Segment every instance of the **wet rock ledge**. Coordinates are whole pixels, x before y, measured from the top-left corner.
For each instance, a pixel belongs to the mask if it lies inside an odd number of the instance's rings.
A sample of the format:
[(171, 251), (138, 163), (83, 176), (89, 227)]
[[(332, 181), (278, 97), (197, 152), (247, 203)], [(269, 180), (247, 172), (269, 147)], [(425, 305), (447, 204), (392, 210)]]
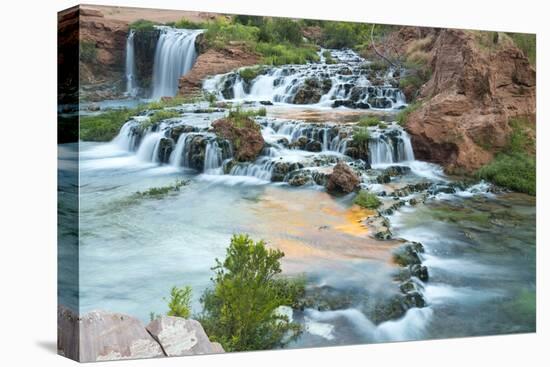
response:
[(223, 353), (223, 348), (219, 343), (211, 342), (199, 322), (194, 320), (168, 316), (159, 317), (145, 326), (136, 318), (122, 314), (103, 311), (93, 311), (79, 317), (72, 311), (62, 306), (58, 306), (58, 353), (67, 357), (82, 362), (90, 362), (108, 360), (151, 358), (159, 357)]

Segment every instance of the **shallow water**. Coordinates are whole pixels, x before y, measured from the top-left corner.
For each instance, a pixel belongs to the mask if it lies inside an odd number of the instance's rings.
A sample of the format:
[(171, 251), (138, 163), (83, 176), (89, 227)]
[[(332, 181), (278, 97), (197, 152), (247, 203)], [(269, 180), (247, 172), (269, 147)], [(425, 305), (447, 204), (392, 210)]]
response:
[[(399, 242), (373, 240), (361, 221), (371, 213), (352, 205), (353, 195), (333, 197), (316, 185), (294, 188), (285, 183), (272, 183), (256, 176), (206, 174), (173, 165), (159, 165), (138, 151), (131, 153), (119, 138), (110, 144), (80, 143), (80, 285), (79, 312), (101, 309), (133, 315), (148, 323), (150, 313), (166, 313), (166, 298), (172, 286), (190, 285), (193, 289), (193, 312), (201, 312), (199, 297), (210, 284), (215, 258), (223, 258), (232, 234), (244, 232), (284, 251), (283, 270), (284, 274), (305, 274), (310, 286), (327, 289), (346, 301), (331, 311), (308, 309), (293, 312), (292, 317), (304, 325), (305, 333), (288, 347), (302, 347), (524, 332), (535, 331), (535, 199), (517, 194), (490, 194), (484, 182), (454, 194), (437, 194), (418, 207), (404, 206), (390, 216), (394, 237), (422, 242), (426, 249), (421, 261), (429, 268), (430, 279), (423, 288), (428, 307), (410, 309), (402, 318), (375, 324), (371, 318), (374, 305), (398, 293), (398, 284), (393, 278), (397, 268), (392, 261), (392, 252)], [(409, 183), (451, 181), (437, 165), (412, 160), (398, 163), (412, 168), (410, 173), (387, 185), (398, 188)], [(189, 184), (163, 198), (148, 198), (135, 195), (150, 188), (170, 185), (183, 178), (189, 180)], [(221, 113), (201, 114), (184, 113), (186, 123), (207, 127)], [(313, 153), (279, 148), (276, 152), (289, 161), (336, 152)], [(69, 268), (76, 249), (68, 245), (60, 254), (60, 269)], [(60, 179), (71, 178), (70, 172), (64, 175), (63, 168), (75, 168), (74, 152), (62, 160)], [(75, 307), (75, 288), (60, 296), (61, 303)], [(292, 113), (273, 106), (267, 119)], [(267, 126), (262, 130), (267, 141), (274, 140), (279, 136)], [(368, 185), (375, 193), (384, 190), (384, 185), (373, 183)], [(62, 216), (74, 212), (74, 206), (60, 207)], [(377, 164), (373, 168), (382, 169), (390, 165)], [(74, 187), (64, 190), (74, 196)], [(60, 282), (68, 281), (61, 275)]]

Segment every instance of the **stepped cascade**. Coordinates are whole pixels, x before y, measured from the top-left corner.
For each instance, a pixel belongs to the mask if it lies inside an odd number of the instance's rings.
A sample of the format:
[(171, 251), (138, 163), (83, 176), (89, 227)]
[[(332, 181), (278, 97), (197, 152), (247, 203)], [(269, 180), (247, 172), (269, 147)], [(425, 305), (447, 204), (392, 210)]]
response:
[[(409, 135), (398, 125), (393, 123), (384, 129), (373, 127), (369, 128), (368, 150), (360, 155), (354, 154), (353, 145), (354, 124), (340, 124), (328, 123), (320, 124), (270, 118), (258, 118), (265, 146), (259, 157), (253, 162), (233, 162), (233, 148), (230, 142), (220, 138), (208, 131), (210, 126), (195, 126), (179, 119), (166, 120), (157, 126), (152, 126), (143, 131), (140, 127), (146, 117), (135, 117), (124, 125), (114, 142), (122, 148), (136, 152), (137, 157), (148, 162), (169, 164), (176, 167), (191, 168), (203, 173), (219, 175), (250, 176), (266, 181), (286, 181), (305, 169), (310, 174), (320, 167), (333, 165), (340, 159), (351, 161), (358, 157), (363, 165), (380, 165), (415, 161)], [(280, 176), (281, 169), (285, 171), (284, 177)]]
[[(257, 68), (258, 75), (250, 80), (243, 78), (239, 70), (225, 74), (217, 75), (204, 81), (203, 88), (207, 91), (216, 95), (219, 99), (232, 100), (266, 101), (277, 103), (316, 105), (327, 107), (343, 107), (366, 109), (396, 109), (406, 106), (405, 97), (398, 87), (397, 72), (392, 68), (380, 70), (351, 50), (330, 50), (333, 60), (339, 60), (335, 63), (328, 64), (324, 57), (320, 57), (320, 62), (303, 65), (286, 65), (278, 67), (270, 67), (266, 66)], [(327, 50), (321, 50), (320, 55)]]

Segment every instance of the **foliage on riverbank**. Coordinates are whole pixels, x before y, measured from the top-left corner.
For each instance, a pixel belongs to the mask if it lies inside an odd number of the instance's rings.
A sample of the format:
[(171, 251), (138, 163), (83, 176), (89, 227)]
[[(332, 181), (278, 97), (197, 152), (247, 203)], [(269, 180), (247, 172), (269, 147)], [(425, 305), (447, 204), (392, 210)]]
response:
[(495, 159), (490, 163), (478, 170), (477, 175), (480, 179), (485, 179), (497, 185), (516, 191), (526, 193), (530, 195), (536, 195), (536, 176), (535, 139), (534, 124), (525, 119), (520, 118), (510, 119), (509, 124), (512, 130), (506, 147), (496, 155)]
[(137, 32), (146, 32), (153, 31), (156, 24), (156, 23), (153, 22), (148, 20), (140, 19), (129, 25), (129, 29), (131, 29)]
[(416, 103), (409, 104), (406, 108), (402, 110), (397, 114), (396, 119), (397, 122), (400, 126), (405, 127), (409, 114), (415, 111), (421, 106), (421, 102), (414, 102)]
[(112, 140), (119, 132), (123, 124), (131, 118), (136, 112), (132, 109), (121, 109), (119, 110), (114, 110), (102, 113), (97, 115), (83, 116), (80, 117), (80, 131), (79, 138), (83, 141), (92, 141), (103, 142)]
[(210, 339), (221, 343), (226, 351), (238, 351), (272, 349), (286, 344), (298, 336), (301, 331), (301, 325), (290, 321), (288, 317), (277, 311), (279, 307), (295, 304), (304, 291), (304, 284), (287, 279), (283, 280), (277, 277), (281, 272), (280, 260), (285, 254), (279, 250), (268, 249), (263, 241), (254, 242), (248, 235), (233, 235), (224, 261), (217, 260), (214, 269), (213, 287), (207, 290), (200, 299), (205, 309), (199, 319)]
[[(262, 63), (269, 65), (300, 64), (319, 61), (319, 56), (317, 52), (320, 46), (331, 48), (353, 48), (358, 50), (366, 48), (369, 43), (372, 28), (372, 24), (344, 22), (304, 20), (240, 15), (231, 17), (219, 17), (211, 21), (196, 23), (184, 19), (170, 24), (175, 27), (193, 29), (205, 29), (204, 38), (204, 45), (208, 48), (222, 49), (231, 44), (241, 44), (251, 51), (256, 52), (262, 56)], [(378, 39), (391, 31), (394, 26), (378, 25), (374, 29), (374, 38)], [(312, 28), (317, 30), (318, 37), (305, 37)], [(332, 56), (327, 57), (327, 63), (333, 63)]]
[[(207, 94), (189, 97), (185, 96), (178, 96), (171, 98), (166, 98), (161, 100), (139, 105), (135, 108), (127, 108), (107, 111), (94, 115), (88, 115), (80, 116), (80, 140), (85, 141), (104, 142), (112, 140), (119, 132), (121, 127), (133, 116), (139, 115), (145, 111), (156, 110), (162, 110), (165, 108), (178, 106), (187, 103), (195, 103), (209, 98)], [(179, 113), (172, 111), (157, 111), (151, 116), (152, 124), (164, 119), (178, 116)]]

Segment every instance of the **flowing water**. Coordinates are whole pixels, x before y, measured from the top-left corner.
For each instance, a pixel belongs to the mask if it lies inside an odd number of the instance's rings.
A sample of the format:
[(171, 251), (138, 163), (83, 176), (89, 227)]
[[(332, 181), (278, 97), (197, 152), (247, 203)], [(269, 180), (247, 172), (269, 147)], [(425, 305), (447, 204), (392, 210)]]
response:
[[(396, 122), (390, 116), (403, 102), (401, 92), (388, 84), (373, 86), (364, 70), (365, 61), (350, 51), (332, 51), (338, 63), (270, 68), (246, 86), (236, 72), (214, 77), (204, 85), (223, 99), (271, 101), (267, 116), (255, 118), (267, 145), (254, 162), (240, 163), (233, 161), (234, 150), (228, 141), (217, 138), (210, 128), (212, 122), (226, 115), (227, 110), (206, 110), (207, 104), (183, 105), (174, 109), (182, 115), (148, 127), (146, 115), (134, 117), (122, 127), (118, 136), (110, 143), (80, 142), (80, 242), (79, 246), (80, 298), (78, 304), (74, 287), (60, 295), (63, 304), (79, 306), (80, 312), (101, 309), (135, 315), (147, 323), (150, 312), (166, 313), (166, 298), (172, 285), (193, 287), (193, 312), (201, 312), (200, 296), (209, 285), (215, 258), (223, 258), (233, 233), (246, 233), (286, 252), (282, 262), (284, 274), (304, 274), (317, 303), (300, 310), (285, 310), (290, 317), (304, 326), (304, 334), (288, 347), (301, 347), (523, 332), (535, 331), (535, 200), (529, 196), (499, 192), (486, 182), (458, 184), (437, 165), (416, 160), (409, 136)], [(362, 176), (362, 187), (378, 193), (393, 233), (393, 240), (380, 241), (372, 237), (373, 229), (364, 225), (365, 218), (376, 214), (353, 205), (354, 194), (329, 196), (323, 185), (337, 161), (344, 160)], [(391, 258), (402, 245), (399, 238), (423, 243), (425, 251), (419, 255), (430, 279), (411, 278), (426, 302), (392, 318), (379, 311), (400, 293), (399, 268)], [(382, 109), (390, 112), (386, 127), (369, 127), (368, 156), (355, 157), (353, 137), (356, 117), (346, 108), (330, 108), (336, 100), (351, 100), (357, 109)], [(314, 121), (303, 119), (304, 112), (293, 105), (292, 98), (307, 78), (322, 71), (331, 82), (331, 88), (312, 106)], [(60, 186), (75, 164), (75, 146), (60, 147)], [(181, 45), (197, 34), (166, 30), (161, 48), (167, 57), (170, 43)], [(162, 197), (147, 197), (140, 194), (151, 188), (172, 185), (183, 178), (190, 183)], [(74, 235), (69, 228), (59, 235), (69, 240), (61, 253), (60, 269), (70, 268)], [(76, 210), (72, 205), (60, 206), (60, 215), (69, 215)], [(400, 172), (383, 182), (379, 179), (389, 168)], [(67, 197), (74, 197), (75, 187), (68, 185), (61, 192)], [(363, 88), (364, 95), (345, 88), (346, 83)], [(351, 72), (337, 73), (345, 65)], [(406, 191), (408, 187), (423, 187), (417, 191)], [(234, 94), (223, 96), (224, 90)]]
[(138, 87), (136, 77), (135, 53), (134, 48), (134, 43), (135, 31), (131, 29), (128, 34), (126, 46), (125, 72), (126, 78), (126, 94), (129, 96), (137, 96)]
[(153, 86), (152, 98), (157, 99), (164, 96), (173, 96), (177, 93), (179, 78), (187, 73), (192, 67), (196, 59), (197, 55), (195, 44), (196, 37), (204, 31), (196, 30), (178, 29), (169, 27), (159, 26), (161, 33), (156, 47), (153, 70), (153, 76), (152, 80)]
[(350, 50), (330, 50), (333, 58), (338, 61), (334, 64), (328, 64), (322, 60), (318, 63), (303, 65), (286, 65), (278, 67), (263, 67), (256, 77), (251, 80), (244, 79), (238, 71), (215, 76), (204, 81), (204, 89), (214, 94), (220, 99), (239, 101), (267, 101), (286, 104), (312, 104), (318, 107), (345, 107), (365, 109), (399, 109), (406, 105), (404, 96), (398, 87), (395, 77), (395, 70), (379, 71), (370, 69), (370, 63)]

